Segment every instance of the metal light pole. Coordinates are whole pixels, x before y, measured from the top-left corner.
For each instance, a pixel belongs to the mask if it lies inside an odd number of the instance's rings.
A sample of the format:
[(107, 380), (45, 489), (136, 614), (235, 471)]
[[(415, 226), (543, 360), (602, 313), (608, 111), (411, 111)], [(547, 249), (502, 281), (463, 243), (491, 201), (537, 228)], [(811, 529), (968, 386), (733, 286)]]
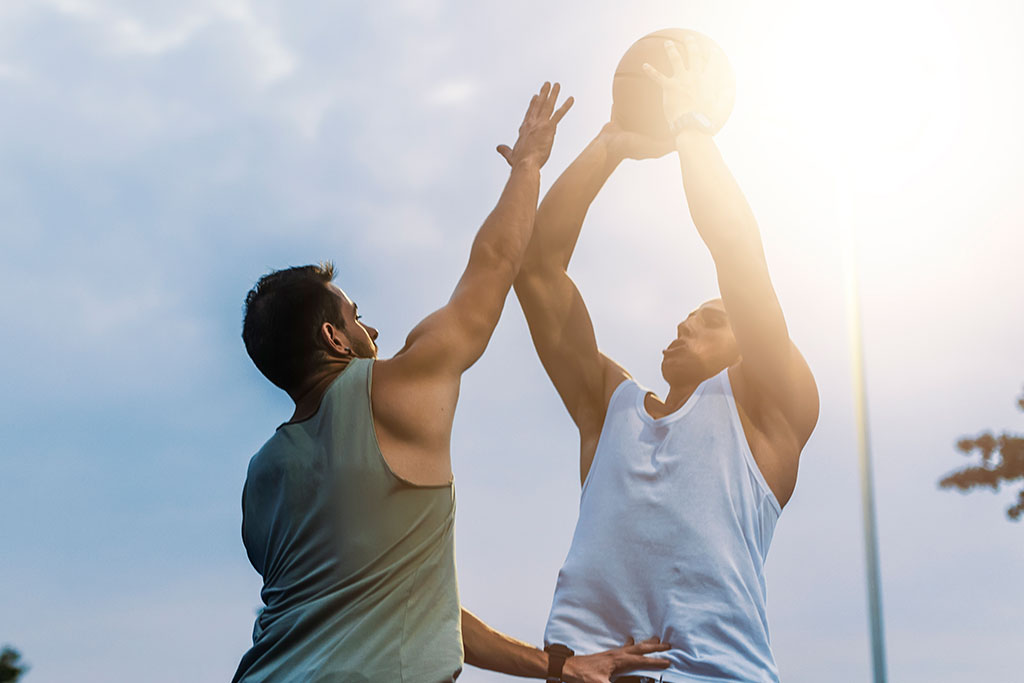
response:
[(839, 196), (847, 200), (840, 205), (840, 220), (842, 227), (842, 245), (845, 258), (847, 308), (850, 337), (851, 366), (858, 448), (866, 567), (868, 606), (870, 624), (873, 677), (874, 683), (886, 683), (887, 677), (881, 593), (878, 545), (868, 420), (868, 408), (864, 361), (862, 319), (861, 314), (856, 236), (849, 216), (852, 205), (849, 201), (848, 184), (840, 189)]

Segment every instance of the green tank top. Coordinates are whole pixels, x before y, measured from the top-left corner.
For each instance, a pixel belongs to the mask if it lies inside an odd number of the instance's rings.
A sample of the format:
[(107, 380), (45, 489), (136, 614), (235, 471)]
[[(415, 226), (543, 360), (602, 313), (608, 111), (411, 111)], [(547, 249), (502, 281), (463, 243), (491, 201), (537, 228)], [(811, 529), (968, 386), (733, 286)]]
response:
[(454, 562), (454, 486), (423, 487), (409, 483), (392, 472), (382, 456), (374, 430), (370, 399), (373, 360), (356, 358), (329, 387), (316, 414), (305, 421), (283, 424), (251, 460), (242, 496), (242, 537), (251, 563), (265, 580), (261, 595), (265, 605), (255, 623), (252, 648), (243, 656), (233, 681), (375, 682), (439, 683), (456, 679), (463, 662), (460, 610)]

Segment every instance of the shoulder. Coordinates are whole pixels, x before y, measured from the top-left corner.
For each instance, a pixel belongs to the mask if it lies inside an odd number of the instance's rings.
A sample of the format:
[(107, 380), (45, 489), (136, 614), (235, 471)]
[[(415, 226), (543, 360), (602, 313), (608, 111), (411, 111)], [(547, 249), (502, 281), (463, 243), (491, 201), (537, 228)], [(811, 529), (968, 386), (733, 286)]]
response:
[(285, 444), (287, 440), (283, 430), (288, 428), (282, 425), (276, 431), (250, 459), (247, 468), (245, 481), (243, 487), (243, 501), (252, 497), (260, 498), (276, 488), (285, 478), (287, 474), (288, 459)]
[(460, 383), (458, 374), (449, 373), (426, 367), (422, 360), (400, 352), (392, 358), (372, 361), (370, 388), (374, 409), (392, 404), (396, 401), (439, 399), (444, 398), (457, 399)]

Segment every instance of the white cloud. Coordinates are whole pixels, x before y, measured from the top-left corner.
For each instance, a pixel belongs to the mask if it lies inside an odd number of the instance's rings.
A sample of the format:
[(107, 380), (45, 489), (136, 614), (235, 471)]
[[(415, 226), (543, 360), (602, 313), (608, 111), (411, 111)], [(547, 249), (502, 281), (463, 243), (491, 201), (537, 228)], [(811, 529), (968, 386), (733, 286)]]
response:
[(47, 0), (50, 6), (61, 15), (97, 26), (106, 34), (101, 49), (127, 56), (136, 55), (156, 56), (182, 47), (200, 31), (218, 23), (226, 23), (239, 29), (250, 52), (242, 61), (251, 68), (254, 79), (261, 85), (270, 85), (292, 74), (297, 66), (297, 58), (282, 42), (269, 19), (260, 16), (248, 0), (218, 0), (212, 3), (182, 4), (170, 12), (165, 11), (153, 17), (146, 17), (147, 7), (124, 2), (76, 0)]
[(426, 104), (439, 107), (462, 105), (471, 99), (477, 92), (477, 87), (473, 82), (466, 80), (452, 80), (440, 84), (426, 93), (425, 100)]
[(98, 11), (97, 3), (89, 0), (44, 0), (43, 4), (48, 4), (61, 14), (76, 17), (92, 17), (96, 15)]
[(262, 19), (253, 12), (251, 3), (246, 0), (218, 0), (217, 5), (224, 18), (238, 23), (243, 29), (259, 65), (258, 78), (264, 85), (268, 85), (288, 76), (293, 73), (297, 66), (297, 57), (284, 46), (276, 32), (268, 21)]
[(153, 30), (134, 18), (126, 17), (112, 17), (109, 24), (115, 39), (117, 50), (126, 53), (136, 53), (148, 55), (157, 55), (177, 48), (185, 44), (196, 32), (210, 23), (212, 17), (199, 15), (191, 15), (175, 27)]

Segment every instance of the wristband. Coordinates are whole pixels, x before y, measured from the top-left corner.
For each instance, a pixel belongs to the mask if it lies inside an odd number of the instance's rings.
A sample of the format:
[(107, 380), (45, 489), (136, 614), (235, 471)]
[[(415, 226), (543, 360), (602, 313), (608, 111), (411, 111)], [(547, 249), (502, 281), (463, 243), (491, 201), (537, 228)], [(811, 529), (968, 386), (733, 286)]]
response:
[(694, 111), (690, 111), (681, 115), (670, 124), (670, 130), (673, 136), (678, 136), (683, 130), (694, 130), (711, 135), (713, 127), (712, 123), (706, 115), (700, 112)]
[(546, 683), (562, 683), (562, 671), (566, 660), (570, 657), (574, 655), (574, 651), (562, 644), (551, 644), (544, 648), (548, 655), (548, 666)]

